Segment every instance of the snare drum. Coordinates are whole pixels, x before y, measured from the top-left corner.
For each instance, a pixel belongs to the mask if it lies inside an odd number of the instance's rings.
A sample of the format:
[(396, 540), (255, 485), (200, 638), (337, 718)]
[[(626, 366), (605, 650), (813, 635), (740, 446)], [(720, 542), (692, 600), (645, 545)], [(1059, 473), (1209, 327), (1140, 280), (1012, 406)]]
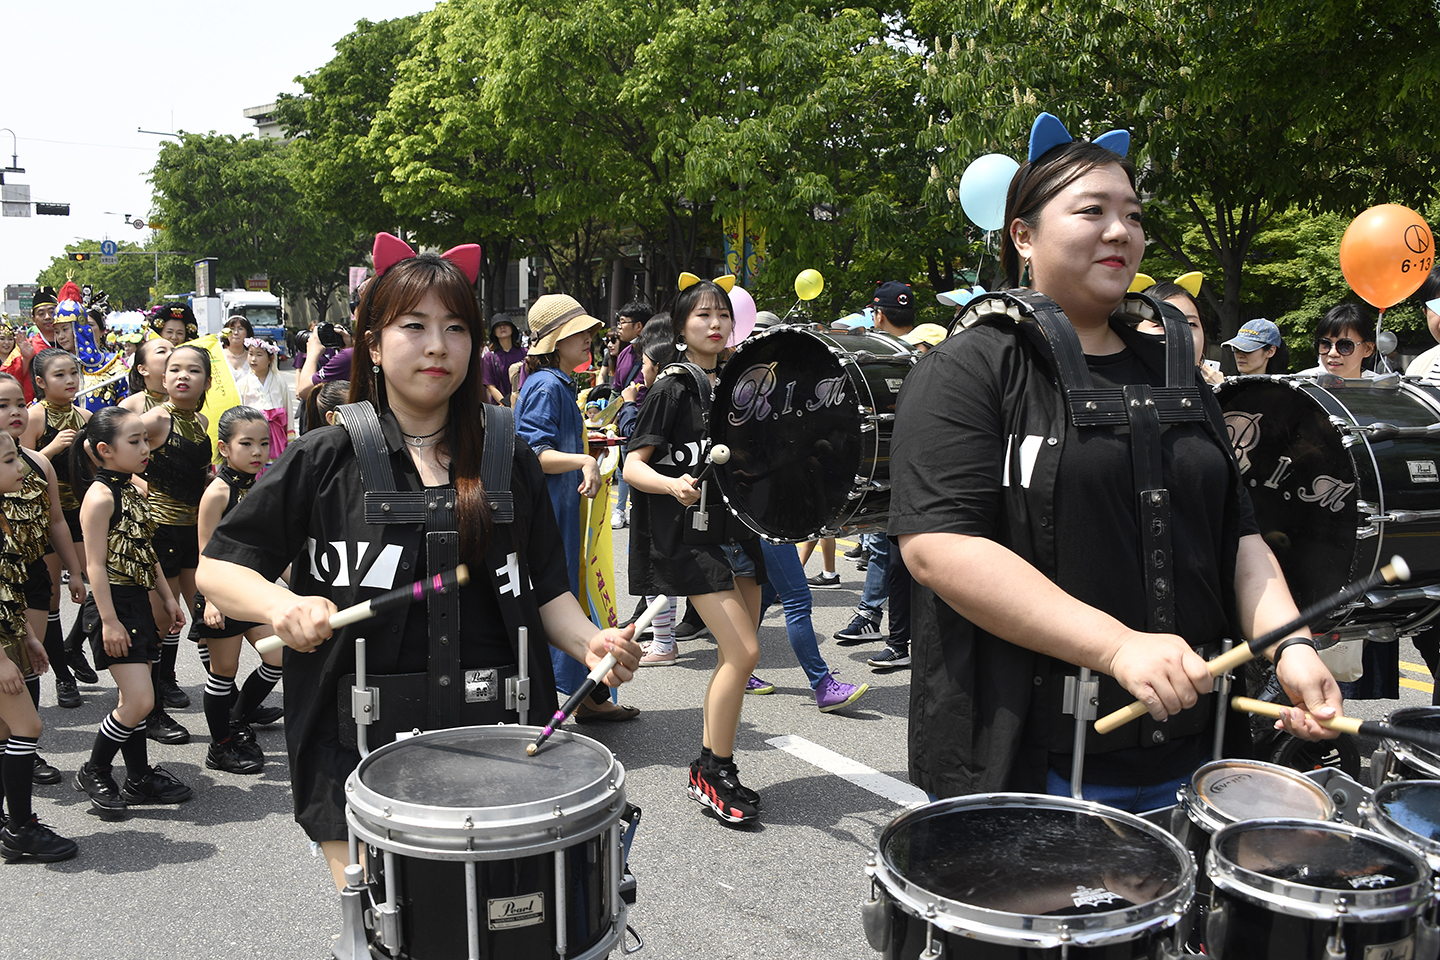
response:
[(1427, 916), (1433, 899), (1430, 868), (1418, 854), (1396, 841), (1344, 824), (1287, 819), (1262, 819), (1228, 825), (1215, 834), (1207, 860), (1207, 871), (1214, 888), (1206, 922), (1205, 953), (1223, 960), (1380, 960), (1434, 960), (1440, 941)]
[(865, 331), (825, 332), (803, 327), (776, 326), (743, 342), (721, 372), (710, 420), (712, 439), (731, 448), (730, 461), (716, 469), (717, 482), (731, 509), (749, 526), (773, 542), (796, 542), (885, 526), (889, 500), (889, 448), (898, 393), (905, 376), (920, 356), (912, 346), (888, 334)]
[(368, 847), (367, 876), (373, 906), (372, 942), (385, 956), (413, 960), (534, 957), (580, 960), (603, 957), (617, 945), (625, 929), (627, 910), (619, 892), (622, 862), (620, 826), (625, 800), (623, 768), (607, 747), (584, 736), (558, 730), (535, 758), (524, 754), (541, 730), (532, 727), (492, 726), (440, 730), (387, 744), (365, 757), (346, 781), (347, 821), (355, 837)]
[(1393, 782), (1380, 787), (1360, 807), (1361, 822), (1366, 828), (1397, 841), (1420, 853), (1434, 870), (1440, 869), (1440, 780), (1406, 780)]
[(1372, 440), (1364, 428), (1378, 422), (1411, 428), (1440, 422), (1440, 393), (1434, 387), (1412, 382), (1376, 387), (1368, 381), (1343, 381), (1344, 386), (1324, 386), (1310, 378), (1241, 377), (1227, 381), (1217, 390), (1231, 441), (1263, 535), (1281, 564), (1297, 604), (1302, 609), (1375, 570), (1393, 554), (1403, 555), (1413, 573), (1409, 583), (1371, 592), (1379, 602), (1372, 607), (1362, 602), (1310, 627), (1320, 632), (1344, 623), (1394, 623), (1401, 634), (1425, 624), (1440, 611), (1440, 601), (1422, 589), (1440, 582), (1440, 437), (1412, 437)]
[(1170, 957), (1182, 950), (1184, 918), (1194, 893), (1195, 867), (1190, 855), (1173, 836), (1137, 816), (1095, 803), (1031, 794), (988, 794), (939, 801), (901, 814), (882, 833), (878, 854), (866, 866), (872, 881), (872, 900), (864, 906), (866, 932), (872, 946), (890, 960), (911, 960), (921, 955), (988, 960), (1101, 957), (1111, 960)]
[[(1372, 757), (1370, 766), (1372, 784), (1377, 787), (1395, 780), (1440, 780), (1440, 757), (1435, 752), (1411, 742), (1382, 738), (1378, 748)], [(1440, 734), (1440, 707), (1419, 706), (1402, 708), (1386, 715), (1385, 723), (1433, 734)]]

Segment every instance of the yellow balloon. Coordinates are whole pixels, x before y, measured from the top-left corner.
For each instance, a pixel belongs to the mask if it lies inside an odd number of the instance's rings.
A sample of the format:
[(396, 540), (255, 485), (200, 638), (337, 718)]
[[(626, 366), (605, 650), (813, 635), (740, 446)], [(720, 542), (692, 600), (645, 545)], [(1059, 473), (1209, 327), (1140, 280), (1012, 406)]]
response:
[(806, 269), (797, 274), (794, 285), (797, 296), (802, 300), (809, 301), (819, 296), (824, 287), (823, 276), (815, 269)]

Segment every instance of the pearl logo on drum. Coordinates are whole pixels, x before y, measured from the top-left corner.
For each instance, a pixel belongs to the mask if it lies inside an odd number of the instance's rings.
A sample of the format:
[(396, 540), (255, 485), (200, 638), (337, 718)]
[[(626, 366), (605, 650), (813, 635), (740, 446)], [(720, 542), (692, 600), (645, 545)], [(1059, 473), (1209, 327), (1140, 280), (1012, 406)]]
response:
[(545, 922), (544, 894), (538, 892), (527, 896), (487, 900), (488, 916), (488, 925), (491, 932), (539, 924)]
[(1349, 883), (1354, 889), (1370, 889), (1392, 885), (1396, 879), (1386, 874), (1372, 874), (1368, 875), (1350, 878)]

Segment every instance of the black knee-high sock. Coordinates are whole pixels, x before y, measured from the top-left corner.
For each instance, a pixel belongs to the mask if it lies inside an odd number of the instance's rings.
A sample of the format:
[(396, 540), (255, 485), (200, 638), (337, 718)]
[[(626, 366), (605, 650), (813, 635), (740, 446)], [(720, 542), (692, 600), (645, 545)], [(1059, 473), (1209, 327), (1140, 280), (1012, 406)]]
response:
[(208, 674), (211, 668), (210, 652), (207, 643), (202, 642), (197, 644), (197, 652), (203, 667)]
[[(67, 652), (67, 643), (61, 629), (61, 616), (58, 610), (47, 613), (47, 622), (43, 645), (50, 662), (52, 671), (56, 681), (75, 682), (69, 667), (69, 656)], [(76, 616), (75, 629), (80, 629), (82, 617)]]
[[(131, 737), (139, 727), (126, 727), (112, 712), (104, 718), (98, 731), (89, 762), (97, 768), (108, 769), (113, 763), (115, 757), (121, 748)], [(146, 740), (142, 733), (139, 739)]]
[(232, 717), (239, 720), (247, 718), (257, 709), (283, 676), (282, 668), (262, 662), (258, 668), (247, 678), (232, 710)]
[(176, 667), (179, 645), (179, 633), (174, 633), (165, 637), (162, 644), (160, 661), (157, 669), (161, 677), (174, 682), (176, 675)]
[(3, 782), (4, 794), (11, 820), (19, 825), (29, 821), (33, 812), (32, 806), (33, 774), (38, 738), (22, 737), (12, 734), (4, 748), (3, 765), (0, 765), (0, 778)]
[(161, 685), (163, 673), (160, 662), (151, 662), (151, 673), (153, 696), (153, 700), (152, 715), (164, 709), (164, 701), (161, 694)]
[(131, 781), (137, 781), (143, 778), (149, 770), (148, 755), (148, 738), (143, 730), (136, 730), (120, 747), (126, 767), (126, 780)]
[(39, 708), (41, 691), (40, 678), (37, 674), (32, 673), (24, 678), (25, 685), (37, 709)]
[(212, 671), (207, 679), (203, 699), (205, 716), (212, 740), (217, 745), (230, 737), (230, 709), (235, 690), (234, 677), (219, 675)]

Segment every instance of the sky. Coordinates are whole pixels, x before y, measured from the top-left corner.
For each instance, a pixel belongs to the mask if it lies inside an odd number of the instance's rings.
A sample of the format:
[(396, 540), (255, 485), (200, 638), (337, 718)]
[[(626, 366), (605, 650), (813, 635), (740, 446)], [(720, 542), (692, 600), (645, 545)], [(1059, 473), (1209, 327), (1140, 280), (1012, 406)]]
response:
[(5, 2), (6, 73), (0, 93), (0, 129), (0, 141), (0, 166), (10, 166), (13, 152), (25, 174), (5, 174), (5, 184), (29, 184), (32, 201), (70, 203), (69, 217), (0, 217), (0, 285), (30, 283), (66, 245), (82, 238), (142, 242), (150, 233), (125, 224), (125, 214), (143, 219), (150, 211), (149, 172), (164, 137), (136, 131), (217, 132), (239, 136), (256, 129), (243, 110), (272, 102), (280, 92), (300, 93), (296, 78), (325, 64), (334, 55), (333, 45), (361, 19), (380, 21), (434, 8), (435, 0), (250, 0), (239, 6), (169, 0), (134, 0), (130, 3), (71, 0), (59, 9), (43, 2)]

